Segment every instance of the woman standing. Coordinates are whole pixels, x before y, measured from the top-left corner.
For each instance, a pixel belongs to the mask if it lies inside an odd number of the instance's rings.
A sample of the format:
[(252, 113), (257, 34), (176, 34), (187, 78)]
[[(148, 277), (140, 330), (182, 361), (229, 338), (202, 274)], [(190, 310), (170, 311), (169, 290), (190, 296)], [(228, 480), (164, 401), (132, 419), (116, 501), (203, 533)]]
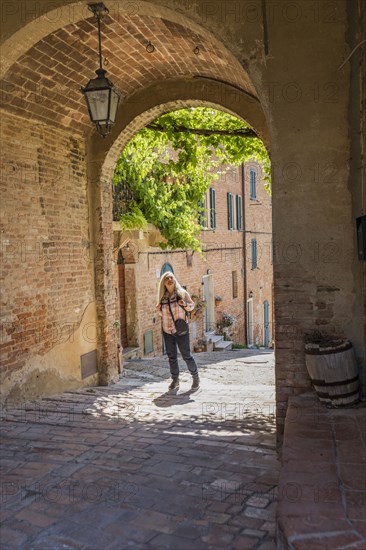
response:
[(168, 271), (162, 275), (159, 285), (157, 310), (162, 319), (162, 330), (169, 362), (172, 381), (168, 390), (179, 389), (179, 369), (177, 355), (177, 347), (178, 347), (184, 361), (185, 361), (193, 379), (191, 390), (196, 391), (199, 387), (199, 377), (196, 363), (190, 351), (189, 328), (187, 322), (187, 331), (183, 334), (178, 333), (175, 324), (178, 319), (185, 321), (187, 320), (187, 313), (193, 310), (195, 305), (187, 291), (180, 285), (172, 272)]

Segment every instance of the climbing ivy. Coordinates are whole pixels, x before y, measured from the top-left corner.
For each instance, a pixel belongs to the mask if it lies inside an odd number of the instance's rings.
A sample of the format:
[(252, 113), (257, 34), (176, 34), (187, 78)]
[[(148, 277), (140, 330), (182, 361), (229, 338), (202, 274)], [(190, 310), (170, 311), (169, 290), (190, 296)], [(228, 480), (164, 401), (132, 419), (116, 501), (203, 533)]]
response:
[(257, 160), (263, 167), (265, 185), (269, 191), (270, 179), (270, 161), (263, 143), (254, 133), (246, 123), (226, 113), (208, 108), (189, 108), (167, 113), (136, 133), (127, 145), (117, 163), (113, 180), (116, 185), (122, 181), (127, 183), (132, 190), (134, 198), (127, 213), (121, 216), (121, 224), (123, 229), (143, 229), (148, 222), (154, 224), (160, 231), (166, 241), (159, 243), (160, 248), (201, 250), (200, 237), (201, 228), (199, 220), (202, 209), (200, 205), (202, 198), (214, 179), (218, 178), (217, 170), (225, 171), (233, 165), (237, 166), (249, 160)]

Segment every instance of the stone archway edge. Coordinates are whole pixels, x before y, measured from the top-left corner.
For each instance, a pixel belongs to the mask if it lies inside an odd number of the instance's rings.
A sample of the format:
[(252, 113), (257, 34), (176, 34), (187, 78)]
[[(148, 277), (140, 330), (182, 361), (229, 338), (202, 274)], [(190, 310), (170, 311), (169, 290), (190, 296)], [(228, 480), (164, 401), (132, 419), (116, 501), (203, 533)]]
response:
[(124, 147), (137, 131), (156, 118), (164, 113), (189, 106), (210, 106), (221, 109), (247, 121), (268, 146), (269, 141), (265, 118), (260, 103), (253, 97), (229, 85), (205, 79), (186, 78), (157, 82), (129, 97), (120, 106), (115, 127), (110, 135), (104, 141), (95, 132), (90, 136), (87, 145), (88, 181), (91, 204), (91, 225), (97, 253), (95, 263), (95, 292), (101, 339), (99, 343), (100, 357), (100, 383), (104, 386), (116, 380), (115, 357), (115, 343), (108, 333), (107, 327), (112, 325), (115, 318), (114, 268), (112, 251), (113, 247), (112, 196), (111, 182), (117, 161)]

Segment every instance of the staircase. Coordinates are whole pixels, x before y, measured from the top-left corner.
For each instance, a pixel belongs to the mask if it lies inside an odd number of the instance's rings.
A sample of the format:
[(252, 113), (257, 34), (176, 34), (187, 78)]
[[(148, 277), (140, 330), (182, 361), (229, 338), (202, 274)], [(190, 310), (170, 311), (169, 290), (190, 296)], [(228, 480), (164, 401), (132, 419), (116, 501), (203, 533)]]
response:
[(222, 335), (216, 335), (213, 331), (211, 332), (206, 332), (205, 335), (207, 341), (212, 341), (213, 343), (213, 347), (214, 351), (227, 351), (232, 349), (232, 342), (230, 341), (225, 341)]

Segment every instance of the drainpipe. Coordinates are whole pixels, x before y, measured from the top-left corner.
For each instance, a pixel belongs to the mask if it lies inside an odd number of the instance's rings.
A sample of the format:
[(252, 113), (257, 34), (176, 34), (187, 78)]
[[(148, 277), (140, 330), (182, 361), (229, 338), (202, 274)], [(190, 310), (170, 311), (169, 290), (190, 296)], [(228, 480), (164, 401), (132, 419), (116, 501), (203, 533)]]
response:
[(247, 298), (247, 273), (246, 250), (246, 229), (245, 207), (246, 201), (245, 178), (245, 165), (244, 162), (241, 166), (242, 193), (242, 204), (243, 232), (243, 259), (244, 297), (244, 344), (247, 345)]

